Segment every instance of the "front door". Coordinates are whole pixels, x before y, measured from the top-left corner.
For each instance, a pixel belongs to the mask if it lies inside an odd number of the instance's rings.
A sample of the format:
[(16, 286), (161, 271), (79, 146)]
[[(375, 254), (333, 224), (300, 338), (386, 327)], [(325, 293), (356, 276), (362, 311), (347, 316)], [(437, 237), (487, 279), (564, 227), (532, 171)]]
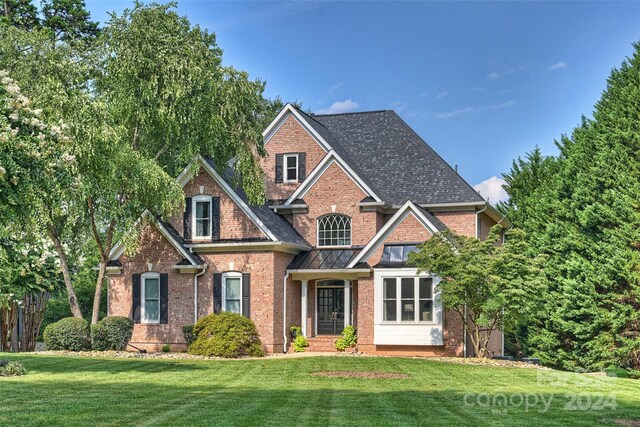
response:
[(341, 333), (344, 328), (344, 288), (323, 288), (321, 287), (317, 289), (317, 335), (336, 335)]

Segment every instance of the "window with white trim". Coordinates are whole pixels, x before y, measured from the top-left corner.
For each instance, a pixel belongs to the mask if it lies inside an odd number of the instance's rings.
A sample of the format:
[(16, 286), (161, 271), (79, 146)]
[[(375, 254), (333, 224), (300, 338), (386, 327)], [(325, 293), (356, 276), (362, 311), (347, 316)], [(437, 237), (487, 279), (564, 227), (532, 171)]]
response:
[(388, 322), (407, 323), (432, 322), (434, 317), (433, 290), (433, 278), (429, 277), (385, 277), (383, 280), (383, 321)]
[(284, 162), (284, 182), (287, 183), (294, 182), (298, 182), (298, 154), (286, 154), (283, 156)]
[(348, 216), (340, 214), (328, 214), (317, 219), (317, 246), (351, 246), (351, 218)]
[(230, 272), (222, 274), (222, 309), (225, 311), (242, 314), (242, 274), (235, 272)]
[(160, 275), (152, 272), (142, 274), (141, 281), (141, 317), (142, 323), (160, 323)]
[(192, 198), (193, 208), (192, 207), (193, 217), (193, 222), (192, 229), (194, 238), (211, 238), (212, 230), (212, 197), (200, 195)]

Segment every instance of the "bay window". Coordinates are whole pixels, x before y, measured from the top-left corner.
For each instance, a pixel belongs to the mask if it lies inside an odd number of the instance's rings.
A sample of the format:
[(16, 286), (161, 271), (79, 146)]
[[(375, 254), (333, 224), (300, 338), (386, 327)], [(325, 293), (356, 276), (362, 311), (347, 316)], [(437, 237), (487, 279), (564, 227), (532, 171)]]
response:
[(430, 277), (385, 277), (383, 280), (383, 287), (382, 291), (383, 301), (383, 322), (389, 322), (407, 323), (428, 322), (433, 322), (433, 279)]

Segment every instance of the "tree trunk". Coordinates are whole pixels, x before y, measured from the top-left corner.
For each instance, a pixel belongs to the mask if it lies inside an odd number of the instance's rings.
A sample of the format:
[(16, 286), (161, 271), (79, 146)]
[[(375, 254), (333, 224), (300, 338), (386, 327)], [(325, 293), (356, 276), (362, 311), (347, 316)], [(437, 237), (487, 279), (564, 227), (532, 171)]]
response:
[(47, 226), (47, 232), (55, 247), (58, 255), (66, 289), (68, 295), (68, 299), (71, 311), (74, 317), (83, 318), (75, 293), (71, 277), (69, 270), (65, 252), (56, 232), (51, 226)]
[(91, 324), (96, 324), (99, 319), (99, 315), (102, 289), (107, 265), (111, 248), (114, 231), (116, 223), (114, 219), (111, 220), (105, 234), (105, 238), (104, 245), (100, 235), (96, 222), (94, 206), (92, 198), (88, 197), (87, 202), (92, 232), (100, 254), (100, 260), (98, 275), (94, 297)]
[(92, 315), (91, 324), (95, 324), (98, 322), (100, 309), (101, 297), (102, 288), (104, 280), (107, 261), (100, 261), (98, 275), (94, 297)]

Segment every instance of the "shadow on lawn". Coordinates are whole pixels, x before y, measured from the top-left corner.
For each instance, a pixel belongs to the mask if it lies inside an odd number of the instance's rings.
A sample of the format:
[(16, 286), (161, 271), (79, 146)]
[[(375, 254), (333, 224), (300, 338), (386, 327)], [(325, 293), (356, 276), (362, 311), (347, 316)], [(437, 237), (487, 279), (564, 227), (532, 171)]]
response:
[[(5, 384), (0, 378), (0, 425), (185, 425), (454, 425), (570, 425), (574, 426), (613, 425), (615, 420), (630, 420), (640, 418), (640, 403), (629, 399), (616, 399), (617, 408), (597, 410), (566, 410), (568, 399), (564, 392), (527, 394), (505, 390), (503, 399), (500, 392), (466, 394), (443, 388), (431, 390), (399, 389), (403, 380), (316, 378), (306, 383), (298, 381), (284, 382), (243, 379), (244, 387), (234, 387), (229, 379), (237, 374), (227, 372), (225, 377), (195, 375), (178, 376), (159, 383), (142, 375), (129, 381), (94, 380), (79, 376), (49, 381), (25, 381), (15, 378)], [(152, 361), (131, 361), (141, 373), (153, 365)]]

